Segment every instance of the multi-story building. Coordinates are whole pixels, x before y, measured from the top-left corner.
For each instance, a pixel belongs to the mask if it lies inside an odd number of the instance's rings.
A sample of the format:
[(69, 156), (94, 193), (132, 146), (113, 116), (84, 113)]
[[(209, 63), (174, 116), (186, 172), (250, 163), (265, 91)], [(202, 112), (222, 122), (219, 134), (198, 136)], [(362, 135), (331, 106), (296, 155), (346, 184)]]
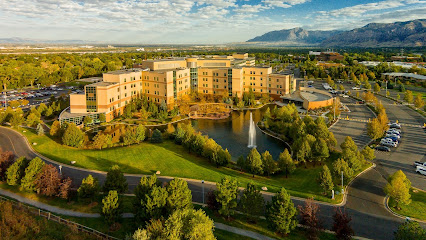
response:
[(247, 53), (242, 54), (238, 53), (231, 56), (217, 56), (174, 58), (146, 60), (139, 64), (135, 65), (133, 69), (121, 70), (103, 74), (103, 81), (91, 84), (85, 86), (83, 94), (70, 94), (70, 108), (65, 110), (60, 117), (61, 122), (73, 122), (80, 125), (86, 115), (96, 120), (100, 114), (105, 114), (107, 122), (116, 116), (122, 114), (125, 106), (135, 97), (141, 94), (145, 94), (149, 100), (159, 104), (164, 103), (168, 106), (173, 106), (176, 100), (192, 91), (204, 94), (234, 97), (240, 97), (251, 89), (255, 94), (268, 94), (277, 100), (283, 95), (296, 91), (296, 82), (291, 74), (272, 73), (272, 67), (254, 66), (255, 59), (248, 57)]

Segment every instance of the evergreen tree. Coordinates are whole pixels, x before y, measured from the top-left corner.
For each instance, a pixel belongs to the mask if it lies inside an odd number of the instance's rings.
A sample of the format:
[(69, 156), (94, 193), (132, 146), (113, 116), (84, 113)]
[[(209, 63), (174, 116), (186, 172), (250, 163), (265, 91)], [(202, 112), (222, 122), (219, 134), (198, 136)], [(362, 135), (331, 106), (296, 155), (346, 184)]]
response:
[(145, 176), (141, 178), (140, 182), (137, 186), (135, 190), (135, 200), (133, 204), (134, 208), (134, 212), (138, 221), (143, 221), (149, 219), (146, 215), (145, 204), (146, 206), (147, 198), (155, 185), (157, 187), (161, 186), (161, 183), (157, 178), (155, 174), (151, 176)]
[(291, 200), (289, 195), (283, 187), (278, 194), (277, 192), (272, 198), (272, 201), (266, 205), (266, 218), (268, 222), (269, 227), (274, 231), (285, 235), (289, 234), (297, 225), (296, 214), (296, 208)]
[(123, 174), (118, 165), (113, 165), (110, 169), (107, 174), (105, 182), (103, 187), (103, 191), (106, 192), (113, 190), (114, 190), (121, 194), (121, 193), (125, 193), (128, 189), (128, 184), (126, 179)]
[(229, 218), (229, 216), (233, 214), (233, 210), (237, 205), (237, 198), (239, 193), (237, 180), (231, 178), (227, 176), (223, 178), (222, 178), (221, 182), (217, 183), (216, 185), (217, 191), (215, 192), (216, 198), (216, 199), (219, 203), (221, 206), (219, 210), (220, 214)]
[(38, 135), (40, 135), (38, 136), (44, 135), (44, 129), (41, 123), (38, 123), (36, 130)]
[(158, 219), (163, 216), (167, 214), (166, 206), (167, 202), (168, 194), (165, 188), (164, 188), (154, 185), (149, 193), (145, 197), (145, 201), (141, 201), (141, 213), (142, 219), (146, 220), (154, 218), (154, 219)]
[(157, 129), (156, 128), (153, 132), (151, 139), (151, 143), (162, 143), (163, 141), (163, 139), (161, 131)]
[(324, 194), (327, 194), (331, 192), (334, 188), (333, 180), (331, 174), (331, 173), (327, 165), (324, 165), (322, 170), (320, 173), (320, 178), (319, 176), (320, 181), (320, 185), (322, 186), (324, 190)]
[(23, 177), (25, 172), (25, 168), (27, 167), (27, 163), (28, 163), (25, 157), (20, 157), (8, 168), (6, 174), (7, 184), (12, 186), (19, 185), (22, 177)]
[(166, 205), (169, 213), (171, 213), (177, 210), (180, 210), (188, 208), (192, 208), (192, 195), (185, 180), (175, 178), (169, 182), (166, 188), (166, 189), (168, 193), (167, 203)]
[(253, 148), (247, 157), (246, 162), (246, 166), (248, 169), (253, 175), (253, 178), (255, 174), (262, 174), (263, 172), (261, 156), (260, 155), (256, 148)]
[(256, 190), (255, 186), (251, 183), (248, 183), (246, 189), (244, 190), (239, 202), (239, 205), (242, 212), (249, 216), (249, 219), (252, 220), (256, 219), (264, 213), (264, 207), (265, 205), (263, 197), (259, 190)]
[(100, 188), (99, 186), (98, 179), (89, 174), (86, 178), (83, 179), (81, 184), (77, 191), (79, 199), (80, 198), (87, 198), (93, 200), (94, 196), (98, 194)]
[(240, 168), (240, 170), (246, 169), (245, 168), (245, 163), (246, 159), (242, 156), (240, 156), (237, 161), (237, 166), (241, 167)]
[(277, 168), (276, 162), (274, 161), (272, 155), (268, 152), (270, 151), (266, 151), (262, 154), (261, 158), (262, 157), (263, 172), (268, 176), (273, 174), (276, 172)]
[(25, 170), (25, 174), (21, 180), (21, 186), (20, 188), (26, 191), (34, 191), (36, 190), (35, 186), (35, 182), (39, 173), (40, 173), (45, 164), (40, 158), (36, 157), (37, 158), (32, 159), (29, 163)]
[(313, 156), (315, 160), (315, 164), (316, 162), (320, 163), (326, 160), (329, 156), (329, 150), (326, 141), (321, 138), (319, 138), (313, 145)]
[(143, 142), (145, 139), (145, 135), (146, 129), (144, 125), (140, 124), (139, 124), (136, 129), (136, 133), (135, 135), (137, 143)]
[(287, 179), (288, 175), (288, 174), (292, 173), (296, 168), (296, 167), (290, 154), (289, 153), (288, 149), (285, 149), (283, 153), (280, 153), (278, 161), (278, 165), (281, 170), (281, 171), (285, 172), (286, 176)]
[(110, 225), (118, 221), (118, 220), (120, 216), (122, 207), (121, 204), (117, 191), (109, 191), (107, 196), (102, 199), (103, 206), (102, 209), (102, 215), (105, 219), (106, 223)]

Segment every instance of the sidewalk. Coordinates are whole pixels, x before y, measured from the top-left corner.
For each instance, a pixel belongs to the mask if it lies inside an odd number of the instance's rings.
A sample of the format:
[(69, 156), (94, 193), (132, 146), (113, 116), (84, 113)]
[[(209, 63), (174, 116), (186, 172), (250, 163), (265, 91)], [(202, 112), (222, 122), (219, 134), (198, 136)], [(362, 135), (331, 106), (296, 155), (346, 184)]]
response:
[[(25, 204), (33, 206), (53, 213), (68, 216), (74, 217), (91, 218), (97, 218), (102, 216), (97, 213), (85, 213), (64, 209), (29, 199), (3, 189), (0, 189), (0, 195), (2, 195), (16, 200)], [(258, 240), (271, 240), (273, 239), (258, 233), (230, 226), (220, 223), (214, 223), (215, 228), (219, 229), (240, 235), (252, 238)], [(135, 214), (131, 213), (123, 213), (122, 216), (124, 218), (133, 218)]]

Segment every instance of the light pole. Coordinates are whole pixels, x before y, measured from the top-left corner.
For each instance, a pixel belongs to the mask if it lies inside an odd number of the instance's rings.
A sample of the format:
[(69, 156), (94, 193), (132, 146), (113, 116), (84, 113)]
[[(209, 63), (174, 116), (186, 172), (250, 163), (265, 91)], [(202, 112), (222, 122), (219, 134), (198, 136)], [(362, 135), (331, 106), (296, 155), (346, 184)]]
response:
[(334, 104), (334, 109), (333, 122), (335, 119), (336, 105), (336, 97), (334, 97), (334, 102), (333, 100)]
[(205, 201), (204, 198), (205, 198), (204, 193), (204, 180), (200, 181), (202, 182), (202, 199), (203, 205)]
[(341, 179), (342, 191), (342, 195), (344, 193), (343, 180), (343, 171), (341, 171)]
[(62, 168), (62, 165), (60, 165), (58, 166), (60, 173), (61, 176), (62, 174), (62, 170), (61, 172)]

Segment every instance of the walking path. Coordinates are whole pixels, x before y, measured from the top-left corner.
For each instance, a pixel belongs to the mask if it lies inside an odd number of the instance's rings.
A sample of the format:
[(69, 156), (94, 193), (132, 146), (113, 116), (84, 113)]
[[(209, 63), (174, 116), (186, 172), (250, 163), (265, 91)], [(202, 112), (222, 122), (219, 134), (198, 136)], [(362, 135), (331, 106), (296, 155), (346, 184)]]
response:
[[(85, 213), (64, 209), (54, 206), (53, 206), (37, 201), (26, 198), (19, 195), (3, 189), (0, 189), (0, 195), (2, 195), (11, 198), (28, 205), (57, 214), (74, 217), (91, 218), (97, 218), (102, 216), (97, 213)], [(273, 240), (273, 238), (268, 237), (264, 235), (254, 232), (238, 228), (215, 222), (214, 224), (215, 228), (219, 229), (240, 235), (248, 237), (259, 240)], [(123, 213), (122, 216), (124, 218), (131, 218), (135, 217), (133, 213)]]

